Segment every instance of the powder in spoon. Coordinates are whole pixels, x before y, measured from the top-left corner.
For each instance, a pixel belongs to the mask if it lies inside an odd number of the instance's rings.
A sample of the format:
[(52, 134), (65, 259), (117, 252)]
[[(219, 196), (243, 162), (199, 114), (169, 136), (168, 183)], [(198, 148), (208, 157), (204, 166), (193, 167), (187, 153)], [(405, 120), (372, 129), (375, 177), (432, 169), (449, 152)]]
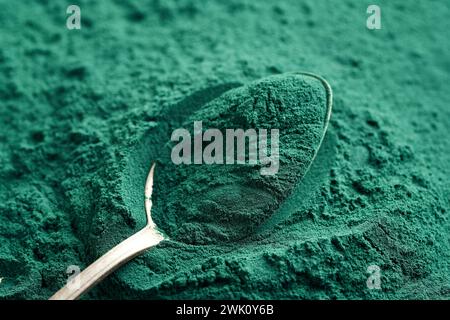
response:
[(327, 111), (327, 93), (321, 81), (306, 75), (296, 74), (286, 74), (266, 78), (229, 91), (205, 105), (187, 119), (182, 127), (192, 131), (194, 121), (202, 121), (202, 129), (215, 128), (225, 133), (227, 129), (232, 129), (279, 130), (279, 168), (275, 175), (261, 175), (261, 163), (251, 164), (246, 161), (245, 165), (239, 164), (175, 164), (171, 161), (169, 149), (165, 150), (159, 161), (155, 178), (154, 205), (153, 214), (156, 224), (172, 238), (186, 243), (201, 244), (234, 241), (241, 239), (248, 235), (269, 216), (287, 196), (295, 184), (307, 171), (319, 147), (324, 134)]

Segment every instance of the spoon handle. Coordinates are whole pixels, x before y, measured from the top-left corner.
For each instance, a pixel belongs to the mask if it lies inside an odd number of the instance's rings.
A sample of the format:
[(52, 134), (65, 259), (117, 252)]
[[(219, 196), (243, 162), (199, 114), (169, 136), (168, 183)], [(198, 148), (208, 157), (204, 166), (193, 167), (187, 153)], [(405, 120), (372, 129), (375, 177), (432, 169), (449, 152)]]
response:
[(123, 241), (110, 250), (90, 265), (84, 270), (76, 276), (68, 283), (51, 297), (50, 300), (74, 300), (94, 286), (123, 264), (141, 253), (147, 249), (156, 245), (164, 239), (162, 235), (157, 231), (148, 226)]

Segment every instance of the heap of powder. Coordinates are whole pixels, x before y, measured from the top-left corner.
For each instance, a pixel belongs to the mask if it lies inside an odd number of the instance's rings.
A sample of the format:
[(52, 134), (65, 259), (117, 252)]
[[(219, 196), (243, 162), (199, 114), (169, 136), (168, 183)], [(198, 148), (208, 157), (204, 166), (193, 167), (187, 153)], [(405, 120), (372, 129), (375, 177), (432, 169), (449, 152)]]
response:
[(272, 129), (279, 129), (279, 169), (275, 174), (267, 175), (261, 174), (261, 163), (251, 164), (247, 161), (243, 164), (174, 164), (171, 158), (170, 148), (165, 148), (158, 165), (155, 179), (154, 212), (155, 223), (172, 238), (186, 243), (201, 244), (235, 241), (248, 235), (278, 208), (280, 204), (290, 192), (294, 185), (307, 171), (320, 145), (324, 132), (324, 122), (327, 110), (327, 98), (325, 89), (320, 81), (312, 77), (298, 74), (288, 74), (268, 77), (241, 87), (230, 90), (199, 109), (183, 123), (183, 127), (192, 130), (194, 121), (202, 121), (204, 131), (209, 128), (219, 129), (225, 136), (226, 129), (253, 129), (257, 132), (262, 129), (266, 129), (269, 135)]
[[(156, 180), (164, 173), (161, 143), (170, 140), (171, 126), (193, 128), (188, 116), (231, 89), (264, 77), (297, 70), (308, 70), (324, 76), (332, 84), (335, 96), (330, 127), (311, 168), (271, 217), (262, 223), (268, 229), (242, 241), (218, 243), (206, 246), (172, 241), (164, 242), (121, 267), (82, 298), (93, 299), (450, 299), (450, 191), (450, 138), (450, 97), (447, 93), (450, 74), (448, 24), (450, 1), (379, 1), (382, 12), (382, 30), (365, 29), (366, 7), (352, 0), (334, 1), (332, 11), (326, 1), (305, 0), (255, 1), (130, 1), (80, 1), (82, 30), (66, 29), (66, 1), (28, 1), (1, 1), (0, 20), (0, 279), (0, 299), (46, 299), (67, 283), (69, 265), (83, 268), (144, 226), (143, 188), (150, 164), (157, 159)], [(185, 218), (175, 224), (156, 204), (155, 217), (174, 239)], [(381, 269), (381, 290), (367, 288), (368, 268), (374, 264)], [(184, 205), (195, 198), (172, 194), (170, 198), (156, 189), (155, 200), (178, 199)], [(207, 189), (210, 182), (206, 178), (200, 185)], [(169, 191), (158, 179), (156, 187)]]

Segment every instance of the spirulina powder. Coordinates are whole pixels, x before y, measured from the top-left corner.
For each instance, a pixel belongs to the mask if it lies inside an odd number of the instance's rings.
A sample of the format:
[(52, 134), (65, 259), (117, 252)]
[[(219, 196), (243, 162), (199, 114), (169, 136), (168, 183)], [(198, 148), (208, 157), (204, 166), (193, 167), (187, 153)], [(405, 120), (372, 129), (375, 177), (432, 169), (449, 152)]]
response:
[[(0, 1), (0, 279), (0, 299), (47, 299), (67, 282), (67, 267), (76, 265), (82, 269), (145, 225), (142, 191), (150, 164), (157, 159), (154, 218), (171, 239), (129, 262), (95, 288), (84, 298), (149, 299), (255, 299), (450, 299), (449, 189), (450, 163), (450, 115), (448, 35), (449, 1), (380, 1), (382, 30), (368, 30), (365, 25), (367, 6), (355, 1), (335, 1), (331, 11), (328, 1), (190, 1), (80, 1), (82, 30), (67, 30), (65, 23), (67, 4), (63, 1)], [(233, 89), (244, 90), (255, 80), (296, 70), (308, 70), (321, 75), (332, 84), (335, 95), (331, 123), (315, 160), (305, 176), (290, 168), (287, 155), (294, 155), (292, 163), (300, 161), (301, 143), (292, 150), (284, 150), (282, 140), (295, 141), (285, 130), (299, 126), (290, 113), (286, 122), (295, 126), (280, 130), (280, 154), (283, 158), (277, 175), (262, 177), (254, 167), (236, 166), (237, 177), (224, 164), (224, 186), (216, 185), (221, 177), (207, 178), (212, 166), (174, 166), (169, 162), (171, 133), (177, 128), (192, 128), (195, 113)], [(256, 118), (246, 109), (236, 114), (243, 118), (222, 120), (234, 128), (274, 128), (283, 122), (283, 114), (258, 112)], [(202, 219), (212, 220), (216, 208), (234, 208), (231, 223), (243, 212), (258, 219), (232, 228), (219, 219), (203, 224)], [(267, 198), (255, 213), (245, 201), (233, 205), (216, 199), (238, 193), (252, 199), (262, 194)], [(380, 269), (381, 289), (371, 289), (366, 285), (374, 266)], [(206, 115), (205, 130), (221, 122)], [(205, 169), (205, 179), (193, 186), (192, 179)], [(198, 231), (199, 237), (186, 234), (187, 226)], [(294, 180), (298, 180), (287, 197), (279, 190), (289, 190)], [(193, 191), (179, 187), (185, 181)], [(256, 181), (265, 183), (260, 187), (247, 182)], [(211, 201), (198, 208), (200, 201)], [(184, 208), (174, 209), (177, 201)], [(179, 196), (167, 186), (179, 190)]]
[[(183, 122), (182, 127), (191, 128), (194, 121), (203, 121), (203, 129), (214, 128), (224, 132), (230, 128), (265, 130), (269, 132), (275, 128), (280, 131), (279, 170), (275, 174), (267, 175), (261, 174), (262, 164), (228, 164), (173, 164), (165, 147), (163, 156), (158, 161), (155, 181), (154, 214), (157, 225), (173, 239), (192, 244), (203, 244), (235, 241), (250, 235), (279, 205), (290, 193), (295, 183), (304, 175), (316, 153), (323, 135), (327, 108), (327, 99), (325, 89), (320, 81), (312, 77), (296, 74), (269, 77), (229, 91), (201, 107)], [(166, 141), (156, 141), (162, 147)]]

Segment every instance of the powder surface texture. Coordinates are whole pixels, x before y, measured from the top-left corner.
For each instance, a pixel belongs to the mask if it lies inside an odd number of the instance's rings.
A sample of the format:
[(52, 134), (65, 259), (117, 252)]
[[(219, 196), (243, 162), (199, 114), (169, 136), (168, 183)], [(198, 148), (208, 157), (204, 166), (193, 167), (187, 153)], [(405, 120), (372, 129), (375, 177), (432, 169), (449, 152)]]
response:
[[(193, 121), (202, 121), (203, 130), (210, 128), (218, 129), (226, 135), (226, 128), (246, 130), (253, 129), (257, 133), (262, 129), (266, 129), (270, 138), (271, 129), (279, 129), (279, 162), (276, 174), (270, 175), (261, 175), (261, 160), (254, 164), (249, 164), (248, 157), (250, 141), (246, 139), (247, 155), (246, 164), (187, 164), (175, 165), (171, 160), (170, 154), (166, 149), (158, 164), (155, 180), (154, 215), (156, 224), (171, 237), (183, 242), (195, 244), (206, 244), (216, 242), (229, 242), (242, 239), (250, 234), (260, 224), (279, 207), (280, 203), (289, 195), (295, 184), (307, 171), (317, 151), (324, 134), (327, 105), (326, 91), (321, 82), (309, 76), (294, 74), (269, 77), (229, 91), (203, 106), (187, 119), (182, 126), (192, 132)], [(236, 140), (231, 148), (234, 160), (236, 160)], [(223, 136), (222, 150), (229, 148)], [(268, 148), (269, 155), (271, 149), (269, 144)]]
[[(142, 192), (150, 163), (156, 159), (155, 219), (172, 239), (124, 265), (82, 298), (87, 299), (402, 299), (450, 299), (450, 183), (450, 109), (449, 0), (404, 2), (400, 0), (376, 1), (382, 11), (382, 29), (366, 29), (368, 3), (361, 1), (282, 0), (278, 1), (210, 0), (118, 1), (80, 0), (82, 30), (67, 30), (65, 1), (0, 1), (0, 299), (47, 299), (67, 282), (69, 266), (83, 268), (145, 225)], [(288, 149), (281, 149), (280, 176), (273, 179), (250, 174), (256, 168), (222, 168), (223, 176), (212, 175), (207, 167), (189, 166), (166, 170), (171, 129), (192, 127), (192, 121), (205, 119), (205, 127), (243, 127), (278, 126)], [(304, 100), (290, 97), (289, 82), (257, 82), (301, 70), (321, 75), (333, 86), (333, 114), (325, 139), (308, 173), (298, 181), (308, 152), (303, 143), (305, 138), (317, 139), (314, 128), (296, 136), (308, 121), (303, 109), (295, 108), (324, 97), (315, 91), (316, 83), (307, 83)], [(369, 266), (379, 266), (381, 289), (368, 288)], [(254, 99), (234, 106), (223, 101), (246, 97)], [(291, 85), (301, 95), (303, 86)], [(244, 196), (246, 201), (234, 202)]]

